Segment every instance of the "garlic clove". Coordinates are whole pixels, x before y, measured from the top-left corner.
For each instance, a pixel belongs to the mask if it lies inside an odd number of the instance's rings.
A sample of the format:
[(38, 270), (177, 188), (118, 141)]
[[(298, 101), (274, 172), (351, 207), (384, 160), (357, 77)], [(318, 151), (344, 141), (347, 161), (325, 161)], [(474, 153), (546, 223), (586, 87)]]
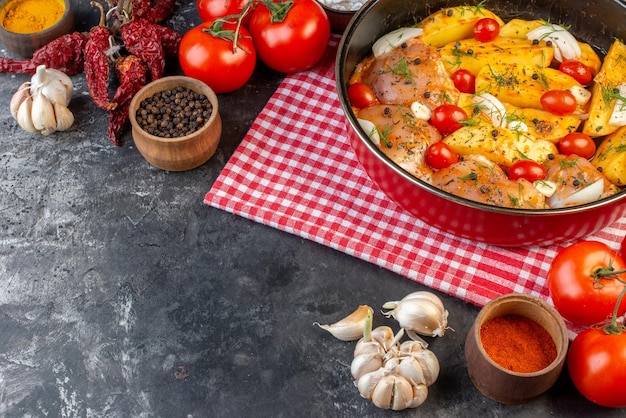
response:
[(367, 399), (371, 399), (372, 394), (374, 389), (379, 382), (386, 373), (389, 373), (385, 369), (381, 368), (379, 369), (365, 374), (360, 377), (355, 383), (360, 394), (363, 398)]
[(371, 398), (373, 403), (380, 408), (386, 409), (401, 410), (406, 409), (413, 399), (413, 389), (410, 383), (405, 379), (399, 376), (391, 375), (385, 375), (378, 383), (373, 390)]
[(379, 353), (366, 353), (355, 357), (351, 363), (351, 374), (355, 380), (359, 380), (363, 376), (368, 373), (373, 372), (379, 369), (383, 366), (383, 355)]
[(65, 101), (67, 107), (73, 95), (73, 83), (71, 79), (68, 75), (61, 71), (57, 69), (52, 68), (48, 68), (47, 71), (49, 77), (53, 79), (57, 87), (61, 87), (65, 94)]
[(360, 339), (357, 343), (355, 347), (354, 353), (354, 357), (366, 354), (377, 354), (384, 355), (386, 352), (385, 348), (379, 343), (376, 341), (367, 341)]
[(43, 85), (39, 93), (43, 95), (54, 104), (58, 103), (67, 108), (68, 102), (66, 88), (58, 83), (51, 82)]
[(45, 96), (38, 94), (33, 96), (31, 114), (32, 125), (43, 135), (47, 135), (55, 131), (57, 125), (54, 113), (54, 109), (52, 104)]
[(30, 82), (23, 82), (19, 87), (12, 97), (10, 103), (10, 112), (13, 118), (17, 120), (17, 116), (18, 110), (20, 106), (30, 95)]
[(53, 103), (59, 102), (67, 107), (73, 95), (73, 84), (70, 77), (61, 71), (53, 68), (48, 68), (44, 65), (39, 65), (31, 79), (30, 92), (32, 96), (43, 94)]
[(31, 115), (32, 105), (33, 100), (29, 96), (21, 104), (18, 109), (17, 116), (16, 118), (21, 128), (28, 132), (32, 133), (36, 133), (40, 132), (33, 126)]
[(433, 293), (425, 291), (421, 291), (412, 293), (406, 296), (400, 301), (389, 301), (382, 306), (390, 311), (383, 312), (385, 316), (394, 318), (399, 322), (400, 326), (408, 331), (412, 331), (418, 334), (428, 336), (443, 336), (447, 328), (448, 312), (445, 308), (440, 298)]
[(343, 341), (353, 341), (363, 337), (365, 323), (368, 315), (373, 316), (373, 309), (367, 305), (360, 305), (356, 310), (346, 317), (336, 323), (329, 325), (322, 325), (317, 322), (313, 325), (317, 325), (321, 328), (328, 331), (335, 337)]
[(428, 396), (428, 389), (427, 385), (422, 384), (412, 385), (413, 391), (413, 397), (411, 402), (408, 406), (408, 408), (416, 408), (424, 403)]
[(420, 368), (420, 374), (424, 380), (420, 381), (414, 379), (414, 383), (422, 383), (428, 386), (432, 385), (438, 378), (440, 371), (440, 365), (438, 359), (434, 353), (426, 348), (423, 344), (415, 341), (405, 341), (400, 345), (399, 354), (402, 358), (399, 372), (409, 379), (411, 371), (407, 371), (407, 367)]
[(393, 331), (390, 327), (386, 326), (380, 326), (372, 330), (371, 336), (372, 340), (377, 342), (385, 351), (385, 352), (389, 350), (392, 346), (394, 341), (395, 336)]
[(74, 121), (74, 115), (67, 107), (62, 105), (58, 103), (54, 103), (53, 107), (56, 120), (56, 131), (65, 131), (69, 129), (73, 125)]

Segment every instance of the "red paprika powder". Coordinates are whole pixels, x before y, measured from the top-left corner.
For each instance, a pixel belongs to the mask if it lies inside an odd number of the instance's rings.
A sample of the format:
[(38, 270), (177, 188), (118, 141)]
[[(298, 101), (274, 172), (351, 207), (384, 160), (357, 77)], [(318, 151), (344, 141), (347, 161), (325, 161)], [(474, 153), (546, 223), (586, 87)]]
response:
[(544, 369), (554, 361), (557, 355), (556, 346), (551, 336), (542, 326), (532, 319), (519, 315), (505, 315), (489, 319), (484, 322), (480, 329), (480, 338), (483, 347), (491, 359), (502, 367), (514, 372), (525, 373), (531, 373)]

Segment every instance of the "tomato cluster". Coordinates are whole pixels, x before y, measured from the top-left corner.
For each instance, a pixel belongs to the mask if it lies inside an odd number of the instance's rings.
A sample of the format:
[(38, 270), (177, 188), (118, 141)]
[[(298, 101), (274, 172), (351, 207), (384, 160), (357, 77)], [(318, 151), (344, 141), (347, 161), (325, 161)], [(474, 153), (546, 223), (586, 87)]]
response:
[(181, 41), (179, 49), (179, 62), (184, 73), (205, 82), (217, 93), (231, 92), (243, 86), (253, 74), (258, 58), (271, 69), (285, 73), (296, 73), (313, 67), (324, 56), (330, 37), (330, 25), (326, 11), (314, 0), (197, 0), (198, 13), (203, 22), (186, 33)]
[(548, 287), (555, 307), (564, 318), (577, 325), (589, 327), (578, 334), (571, 344), (569, 350), (567, 364), (572, 381), (581, 394), (594, 403), (608, 407), (626, 407), (626, 397), (622, 389), (626, 386), (626, 331), (623, 325), (617, 322), (617, 318), (626, 312), (626, 263), (623, 257), (626, 251), (626, 237), (621, 248), (621, 254), (601, 242), (583, 240), (570, 245), (559, 251), (552, 263), (548, 273)]

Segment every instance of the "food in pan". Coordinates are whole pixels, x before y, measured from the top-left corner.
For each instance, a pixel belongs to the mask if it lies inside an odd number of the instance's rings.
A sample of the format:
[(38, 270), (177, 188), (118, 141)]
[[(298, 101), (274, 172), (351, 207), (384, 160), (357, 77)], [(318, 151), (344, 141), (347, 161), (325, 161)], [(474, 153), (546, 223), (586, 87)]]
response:
[(591, 46), (574, 38), (564, 26), (539, 20), (514, 19), (507, 22), (480, 5), (444, 8), (411, 27), (399, 28), (379, 38), (372, 47), (372, 53), (358, 64), (348, 83), (348, 98), (363, 130), (385, 155), (414, 176), (457, 196), (501, 207), (536, 209), (567, 207), (593, 202), (619, 192), (626, 182), (626, 133), (620, 127), (626, 125), (626, 73), (622, 69), (626, 54), (626, 46), (616, 39), (603, 61)]

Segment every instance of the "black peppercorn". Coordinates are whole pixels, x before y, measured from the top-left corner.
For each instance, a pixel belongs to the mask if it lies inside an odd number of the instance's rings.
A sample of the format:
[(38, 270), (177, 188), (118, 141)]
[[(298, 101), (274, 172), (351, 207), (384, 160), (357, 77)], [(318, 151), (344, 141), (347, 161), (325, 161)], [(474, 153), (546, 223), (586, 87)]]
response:
[(141, 102), (136, 114), (136, 119), (139, 126), (151, 135), (167, 138), (175, 138), (188, 135), (200, 129), (209, 119), (213, 111), (212, 104), (205, 95), (197, 93), (190, 89), (182, 87), (177, 87), (172, 89), (159, 92)]

